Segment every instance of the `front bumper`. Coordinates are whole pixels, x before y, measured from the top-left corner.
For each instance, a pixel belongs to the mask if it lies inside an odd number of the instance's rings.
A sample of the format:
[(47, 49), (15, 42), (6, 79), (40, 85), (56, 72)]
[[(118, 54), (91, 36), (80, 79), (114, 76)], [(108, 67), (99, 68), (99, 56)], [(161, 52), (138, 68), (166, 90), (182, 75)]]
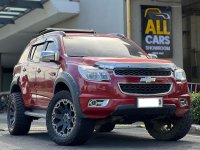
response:
[[(80, 87), (81, 91), (80, 100), (81, 111), (85, 116), (87, 118), (97, 119), (101, 119), (116, 115), (120, 115), (127, 116), (132, 118), (136, 118), (139, 120), (146, 117), (146, 116), (151, 117), (155, 116), (172, 115), (179, 117), (183, 117), (186, 112), (190, 109), (190, 97), (188, 93), (188, 89), (187, 82), (183, 82), (179, 83), (172, 77), (162, 78), (156, 78), (156, 83), (169, 83), (173, 84), (173, 86), (169, 93), (165, 93), (152, 95), (147, 95), (149, 94), (144, 95), (126, 94), (121, 91), (118, 85), (118, 83), (124, 82), (129, 83), (140, 83), (140, 77), (126, 78), (118, 78), (111, 75), (111, 82), (95, 82), (82, 80)], [(149, 109), (145, 109), (137, 108), (137, 98), (153, 98), (156, 97), (163, 97), (163, 103), (164, 107), (159, 109), (155, 108)], [(109, 103), (106, 107), (96, 108), (88, 107), (88, 102), (92, 99), (109, 99)], [(188, 106), (181, 106), (180, 101), (181, 98), (185, 98), (188, 102)], [(171, 107), (167, 109), (168, 105)], [(152, 115), (151, 112), (155, 112)]]
[[(91, 97), (81, 97), (81, 105), (82, 111), (85, 115), (88, 118), (97, 119), (101, 119), (106, 118), (112, 116), (121, 116), (134, 119), (140, 120), (140, 121), (145, 119), (148, 118), (160, 117), (169, 116), (183, 117), (186, 112), (188, 112), (188, 111), (190, 107), (188, 106), (181, 106), (180, 103), (179, 99), (182, 98), (186, 98), (189, 102), (190, 100), (190, 96), (186, 94), (187, 95), (182, 95), (177, 98), (163, 98), (163, 107), (161, 108), (137, 108), (137, 97), (133, 97), (130, 99), (111, 99), (107, 97), (109, 100), (108, 106), (100, 108), (96, 108), (88, 107), (88, 102)], [(98, 95), (98, 98), (103, 98), (102, 96), (100, 97)]]

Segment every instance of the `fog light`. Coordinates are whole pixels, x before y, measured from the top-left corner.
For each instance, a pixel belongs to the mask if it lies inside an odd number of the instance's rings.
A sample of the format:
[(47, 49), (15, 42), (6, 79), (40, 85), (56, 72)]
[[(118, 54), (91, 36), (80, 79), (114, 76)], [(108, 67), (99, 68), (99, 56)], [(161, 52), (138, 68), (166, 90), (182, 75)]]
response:
[(180, 98), (179, 101), (180, 101), (180, 105), (183, 106), (188, 106), (188, 102), (186, 98)]
[(88, 104), (88, 107), (104, 107), (108, 105), (109, 101), (109, 99), (91, 99)]

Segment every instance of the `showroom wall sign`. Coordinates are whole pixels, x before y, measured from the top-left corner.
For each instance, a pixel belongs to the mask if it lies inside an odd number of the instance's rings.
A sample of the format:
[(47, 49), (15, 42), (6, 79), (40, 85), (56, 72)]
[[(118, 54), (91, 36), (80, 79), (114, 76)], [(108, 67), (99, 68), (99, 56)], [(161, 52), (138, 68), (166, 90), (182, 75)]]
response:
[(155, 6), (143, 6), (145, 5), (141, 6), (142, 16), (142, 46), (144, 50), (148, 53), (155, 54), (160, 58), (170, 58), (173, 56), (172, 43), (172, 14), (171, 7)]

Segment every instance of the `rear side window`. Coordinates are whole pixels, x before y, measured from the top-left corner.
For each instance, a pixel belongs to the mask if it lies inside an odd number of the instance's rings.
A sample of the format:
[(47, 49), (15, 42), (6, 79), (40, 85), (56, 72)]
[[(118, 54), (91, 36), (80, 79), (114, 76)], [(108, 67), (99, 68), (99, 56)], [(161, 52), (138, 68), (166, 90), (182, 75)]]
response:
[(30, 54), (30, 60), (34, 59), (33, 58), (33, 56), (35, 52), (35, 50), (37, 46), (33, 46)]
[(27, 61), (30, 50), (31, 47), (29, 46), (27, 46), (22, 54), (20, 58), (19, 63), (23, 63)]

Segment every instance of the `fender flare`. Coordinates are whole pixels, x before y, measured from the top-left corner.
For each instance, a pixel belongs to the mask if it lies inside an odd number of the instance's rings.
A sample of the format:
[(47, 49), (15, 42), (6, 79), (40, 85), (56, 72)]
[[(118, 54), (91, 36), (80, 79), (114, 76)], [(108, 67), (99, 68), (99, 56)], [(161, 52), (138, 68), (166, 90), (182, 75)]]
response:
[(78, 85), (74, 79), (70, 74), (66, 72), (61, 72), (63, 73), (59, 73), (55, 81), (53, 89), (54, 89), (53, 93), (54, 92), (55, 93), (55, 89), (57, 84), (61, 82), (63, 83), (69, 88), (72, 98), (74, 104), (77, 109), (77, 111), (78, 115), (82, 118), (85, 118), (85, 115), (81, 112), (81, 108), (79, 96), (80, 96), (80, 89)]
[(14, 77), (10, 85), (10, 94), (12, 91), (13, 86), (17, 85), (18, 86), (19, 86), (18, 82), (19, 84), (19, 76), (15, 77)]

